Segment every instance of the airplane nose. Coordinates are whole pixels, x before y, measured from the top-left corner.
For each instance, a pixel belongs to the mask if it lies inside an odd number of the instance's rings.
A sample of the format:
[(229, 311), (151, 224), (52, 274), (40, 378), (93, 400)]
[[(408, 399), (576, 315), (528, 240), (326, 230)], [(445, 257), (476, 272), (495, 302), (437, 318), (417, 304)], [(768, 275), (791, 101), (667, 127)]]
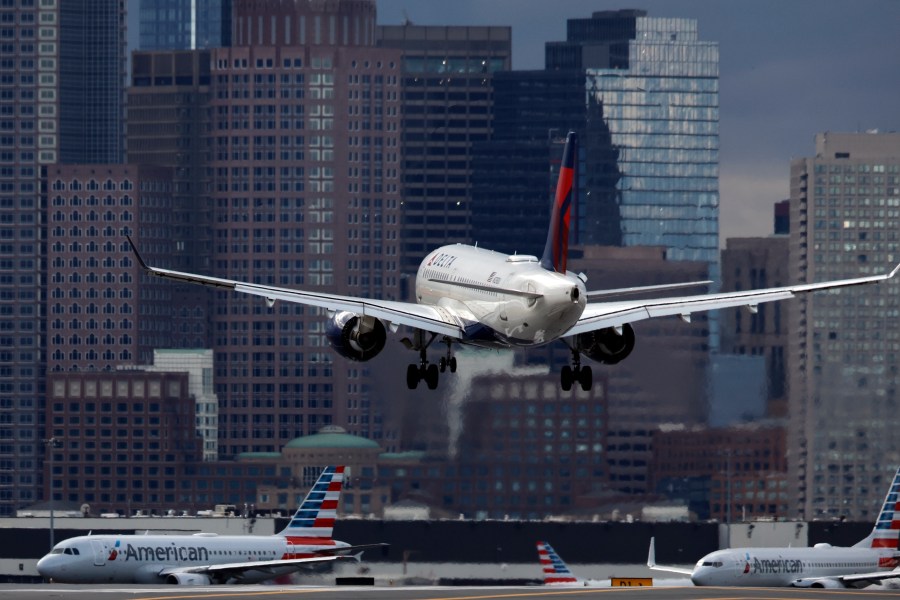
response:
[(36, 566), (38, 573), (43, 577), (48, 579), (53, 577), (55, 571), (52, 567), (53, 559), (49, 556), (45, 556), (39, 560)]

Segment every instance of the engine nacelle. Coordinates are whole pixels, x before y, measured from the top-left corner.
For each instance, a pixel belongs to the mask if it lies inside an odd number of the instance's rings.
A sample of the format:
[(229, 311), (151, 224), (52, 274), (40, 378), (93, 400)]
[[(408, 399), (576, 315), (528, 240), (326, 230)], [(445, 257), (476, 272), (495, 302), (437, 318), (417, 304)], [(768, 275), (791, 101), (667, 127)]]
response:
[(335, 314), (327, 324), (326, 335), (333, 349), (341, 355), (354, 361), (367, 361), (373, 358), (381, 352), (385, 346), (387, 335), (386, 329), (381, 321), (373, 317), (366, 317), (350, 312), (343, 311)]
[(212, 582), (209, 576), (203, 574), (193, 573), (179, 573), (172, 573), (167, 575), (165, 581), (167, 584), (189, 586), (200, 586), (211, 585)]
[(576, 349), (593, 360), (606, 364), (616, 364), (628, 357), (634, 348), (635, 344), (635, 337), (633, 329), (629, 324), (623, 324), (621, 335), (612, 328), (607, 328), (576, 335), (575, 345)]
[(794, 581), (791, 585), (793, 587), (797, 587), (823, 589), (845, 589), (848, 587), (836, 579), (828, 578), (824, 578), (816, 579), (808, 578)]

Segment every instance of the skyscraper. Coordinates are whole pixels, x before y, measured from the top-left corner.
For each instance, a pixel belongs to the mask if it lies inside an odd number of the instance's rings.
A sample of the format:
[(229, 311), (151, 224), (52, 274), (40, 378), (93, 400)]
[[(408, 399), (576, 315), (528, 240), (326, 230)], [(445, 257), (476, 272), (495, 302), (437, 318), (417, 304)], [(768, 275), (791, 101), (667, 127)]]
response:
[(41, 176), (49, 164), (82, 162), (121, 162), (124, 145), (122, 124), (125, 63), (124, 3), (110, 0), (100, 2), (45, 0), (6, 0), (0, 4), (0, 208), (4, 217), (0, 229), (0, 258), (3, 262), (0, 292), (4, 325), (0, 340), (3, 370), (0, 386), (0, 514), (11, 514), (16, 507), (38, 500), (41, 487), (39, 468), (44, 452), (42, 441), (46, 359), (43, 338), (45, 334), (46, 298), (42, 290), (47, 278), (45, 247), (45, 203), (41, 188)]
[[(789, 354), (789, 470), (800, 518), (843, 517), (868, 521), (878, 512), (883, 486), (900, 463), (900, 443), (896, 434), (900, 423), (897, 388), (900, 383), (900, 304), (897, 281), (892, 280), (877, 286), (844, 289), (837, 293), (806, 295), (792, 301)], [(900, 262), (900, 133), (825, 133), (816, 135), (815, 156), (796, 159), (791, 163), (791, 283), (801, 283), (882, 273)]]
[(402, 49), (403, 155), (403, 210), (402, 269), (406, 274), (415, 272), (422, 258), (432, 249), (446, 244), (470, 242), (472, 146), (490, 139), (493, 110), (493, 74), (511, 69), (511, 28), (505, 27), (419, 26), (407, 24), (398, 26), (378, 26), (377, 42), (380, 47)]
[(187, 50), (230, 46), (231, 41), (231, 20), (232, 0), (140, 0), (139, 46), (141, 50)]
[[(581, 171), (576, 235), (578, 243), (629, 246), (664, 246), (670, 260), (697, 260), (709, 263), (711, 279), (718, 280), (718, 43), (700, 40), (695, 19), (649, 18), (644, 11), (599, 11), (587, 19), (569, 19), (567, 41), (547, 43), (545, 70), (513, 72), (496, 78), (497, 92), (494, 141), (485, 151), (512, 155), (533, 146), (548, 146), (551, 140), (571, 128), (581, 132), (582, 151), (579, 164)], [(507, 164), (502, 176), (492, 176), (493, 162), (478, 177), (473, 219), (476, 236), (491, 223), (498, 196), (517, 199), (521, 212), (530, 212), (535, 220), (546, 218), (547, 184), (517, 192), (518, 182), (537, 178), (521, 168), (521, 177), (512, 177), (516, 166)]]
[[(262, 2), (243, 0), (234, 3), (234, 38), (232, 47), (211, 50), (211, 112), (209, 179), (215, 218), (212, 227), (212, 273), (233, 279), (371, 297), (396, 298), (399, 292), (400, 130), (400, 51), (375, 47), (375, 5), (374, 1)], [(216, 392), (221, 402), (219, 453), (228, 457), (244, 451), (272, 451), (293, 438), (318, 431), (323, 425), (339, 425), (351, 433), (380, 441), (385, 428), (369, 376), (372, 363), (347, 361), (331, 348), (326, 335), (327, 317), (315, 309), (283, 302), (270, 307), (256, 299), (216, 290), (212, 313)]]

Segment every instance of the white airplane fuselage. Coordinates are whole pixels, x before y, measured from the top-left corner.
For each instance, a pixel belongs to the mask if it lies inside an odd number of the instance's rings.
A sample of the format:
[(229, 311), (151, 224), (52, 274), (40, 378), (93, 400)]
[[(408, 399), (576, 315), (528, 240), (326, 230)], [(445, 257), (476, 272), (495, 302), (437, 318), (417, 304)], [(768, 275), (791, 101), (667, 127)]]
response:
[(691, 575), (692, 582), (699, 586), (737, 586), (776, 587), (797, 585), (800, 580), (806, 580), (801, 585), (811, 584), (810, 579), (831, 577), (888, 570), (896, 566), (896, 561), (891, 559), (894, 550), (846, 547), (814, 547), (810, 548), (739, 548), (722, 550), (710, 553), (698, 562)]
[(578, 320), (585, 308), (587, 297), (584, 283), (572, 274), (561, 274), (544, 269), (535, 256), (508, 255), (476, 247), (459, 244), (438, 248), (427, 255), (420, 265), (417, 275), (415, 295), (418, 303), (432, 305), (450, 312), (464, 322), (467, 335), (461, 342), (490, 348), (525, 347), (542, 345), (562, 337)]
[[(77, 537), (58, 544), (53, 551), (38, 562), (38, 571), (45, 577), (59, 583), (164, 583), (168, 577), (159, 575), (162, 570), (197, 566), (274, 560), (312, 556), (315, 552), (348, 546), (343, 542), (336, 542), (332, 545), (309, 544), (283, 536), (220, 536), (213, 534), (190, 535), (94, 535)], [(263, 571), (244, 570), (233, 583), (254, 583), (277, 577), (282, 570), (284, 574), (296, 572), (296, 567), (290, 566), (281, 570), (277, 567), (268, 567)]]

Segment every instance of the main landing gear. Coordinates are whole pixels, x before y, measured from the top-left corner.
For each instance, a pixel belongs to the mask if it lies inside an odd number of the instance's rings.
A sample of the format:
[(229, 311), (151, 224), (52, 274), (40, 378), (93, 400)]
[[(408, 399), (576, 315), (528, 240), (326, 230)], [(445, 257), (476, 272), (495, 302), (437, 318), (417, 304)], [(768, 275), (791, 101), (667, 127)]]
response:
[(580, 352), (574, 348), (570, 347), (572, 354), (572, 366), (566, 365), (562, 367), (560, 377), (561, 387), (563, 391), (570, 391), (574, 383), (578, 383), (584, 392), (592, 390), (593, 379), (592, 368), (589, 366), (582, 367), (580, 361)]
[(413, 340), (406, 339), (402, 341), (408, 348), (418, 350), (420, 358), (418, 364), (408, 364), (406, 380), (408, 388), (412, 390), (417, 388), (419, 382), (424, 380), (429, 390), (436, 390), (439, 379), (439, 373), (444, 373), (449, 367), (450, 373), (455, 373), (457, 369), (457, 360), (452, 354), (452, 340), (446, 337), (442, 340), (447, 346), (446, 356), (440, 358), (438, 363), (429, 363), (427, 356), (427, 349), (437, 336), (432, 332), (426, 342), (425, 338), (427, 331), (415, 330)]

